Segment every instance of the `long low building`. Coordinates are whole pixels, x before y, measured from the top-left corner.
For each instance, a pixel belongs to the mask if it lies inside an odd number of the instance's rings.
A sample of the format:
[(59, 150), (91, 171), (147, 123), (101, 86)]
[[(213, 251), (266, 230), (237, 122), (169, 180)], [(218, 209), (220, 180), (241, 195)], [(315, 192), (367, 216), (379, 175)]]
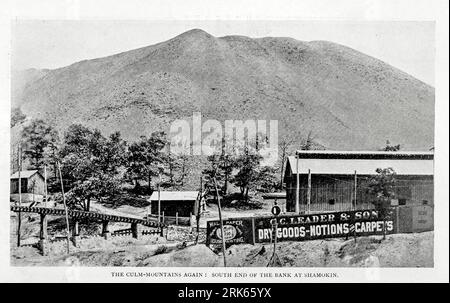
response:
[(295, 156), (288, 157), (284, 179), (286, 186), (286, 211), (291, 212), (296, 211), (297, 196), (298, 194), (298, 211), (302, 212), (307, 210), (316, 211), (326, 211), (371, 208), (376, 198), (369, 192), (368, 185), (369, 180), (376, 174), (377, 169), (392, 168), (396, 174), (396, 181), (394, 186), (395, 196), (391, 201), (391, 205), (421, 205), (425, 204), (432, 205), (434, 201), (434, 154), (430, 152), (373, 152), (365, 151), (361, 152), (353, 151), (297, 151)]
[(161, 191), (158, 195), (158, 191), (154, 191), (148, 201), (151, 203), (150, 212), (153, 216), (158, 214), (158, 207), (160, 207), (160, 215), (165, 217), (165, 219), (170, 219), (179, 218), (183, 223), (187, 217), (188, 221), (192, 218), (190, 217), (197, 215), (199, 208), (199, 202), (200, 204), (200, 212), (204, 211), (205, 205), (204, 199), (199, 199), (199, 191)]

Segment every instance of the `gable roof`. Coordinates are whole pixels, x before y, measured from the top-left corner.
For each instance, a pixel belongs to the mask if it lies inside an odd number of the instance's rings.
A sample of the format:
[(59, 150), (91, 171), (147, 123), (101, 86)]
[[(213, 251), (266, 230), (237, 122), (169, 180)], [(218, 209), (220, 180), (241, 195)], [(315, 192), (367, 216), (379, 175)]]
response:
[[(32, 176), (37, 173), (42, 177), (38, 171), (39, 170), (25, 170), (20, 172), (20, 178), (26, 179), (31, 177)], [(10, 179), (18, 179), (19, 177), (19, 173), (18, 171), (16, 172), (10, 176)]]
[(417, 160), (421, 159), (426, 160), (432, 160), (434, 157), (434, 152), (432, 151), (366, 151), (344, 151), (322, 150), (297, 150), (296, 153), (300, 159), (364, 159), (399, 159), (408, 160), (406, 159)]
[[(163, 201), (194, 201), (197, 199), (199, 192), (197, 191), (161, 191), (160, 194), (160, 200)], [(158, 201), (158, 191), (154, 191), (149, 199), (149, 201)]]
[[(377, 168), (393, 168), (398, 175), (434, 175), (434, 160), (412, 159), (336, 159), (332, 159), (322, 158), (318, 159), (314, 158), (300, 158), (298, 162), (298, 170), (300, 174), (308, 174), (308, 169), (313, 174), (349, 175), (356, 173), (359, 175), (375, 175)], [(293, 156), (289, 156), (287, 162), (286, 169), (286, 173), (297, 174), (296, 158)]]

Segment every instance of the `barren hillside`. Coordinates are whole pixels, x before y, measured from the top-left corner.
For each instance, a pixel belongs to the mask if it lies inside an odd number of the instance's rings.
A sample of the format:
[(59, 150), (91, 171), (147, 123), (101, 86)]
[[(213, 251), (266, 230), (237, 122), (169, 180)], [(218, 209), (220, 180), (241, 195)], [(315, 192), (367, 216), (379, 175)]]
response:
[(13, 86), (13, 105), (20, 106), (26, 115), (47, 119), (63, 130), (71, 122), (80, 122), (99, 128), (107, 133), (119, 129), (128, 140), (165, 128), (176, 118), (191, 118), (194, 111), (201, 111), (205, 119), (279, 119), (280, 136), (290, 135), (299, 140), (312, 131), (318, 143), (330, 149), (376, 149), (384, 145), (386, 138), (406, 149), (427, 150), (434, 144), (434, 88), (383, 62), (342, 45), (324, 41), (303, 42), (288, 38), (252, 38), (240, 36), (215, 37), (197, 28), (165, 42), (103, 58), (78, 62), (66, 67), (39, 73), (33, 69), (34, 76), (20, 78), (28, 81)]

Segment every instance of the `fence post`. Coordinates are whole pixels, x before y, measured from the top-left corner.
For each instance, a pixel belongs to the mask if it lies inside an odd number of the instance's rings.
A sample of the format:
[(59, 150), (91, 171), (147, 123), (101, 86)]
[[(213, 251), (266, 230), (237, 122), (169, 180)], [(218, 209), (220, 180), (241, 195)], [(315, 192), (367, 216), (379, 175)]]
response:
[(139, 234), (138, 223), (131, 223), (131, 225), (132, 237), (136, 239), (139, 239)]
[(47, 246), (48, 242), (47, 237), (48, 239), (47, 230), (47, 219), (45, 214), (41, 214), (40, 217), (40, 234), (39, 247), (41, 251), (42, 255), (46, 256), (48, 253), (48, 248)]
[(77, 247), (79, 243), (78, 244), (79, 236), (79, 224), (78, 220), (75, 220), (73, 224), (72, 235), (72, 241), (74, 246)]
[(102, 222), (102, 236), (107, 240), (109, 237), (110, 233), (108, 229), (108, 225), (109, 221), (106, 220)]
[(255, 228), (255, 218), (253, 217), (251, 218), (252, 222), (252, 245), (255, 245), (256, 241)]
[(396, 217), (396, 233), (399, 233), (400, 231), (399, 224), (400, 226), (399, 222), (400, 224), (399, 219), (399, 207), (397, 207), (399, 206), (395, 207)]

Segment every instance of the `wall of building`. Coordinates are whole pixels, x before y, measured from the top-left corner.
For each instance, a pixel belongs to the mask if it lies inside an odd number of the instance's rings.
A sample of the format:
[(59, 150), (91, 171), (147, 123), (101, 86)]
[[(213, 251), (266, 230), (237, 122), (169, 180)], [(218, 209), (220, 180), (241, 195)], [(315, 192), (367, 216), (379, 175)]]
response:
[(33, 193), (43, 195), (45, 194), (45, 185), (44, 180), (39, 174), (35, 174), (29, 178), (28, 181), (28, 193)]
[[(357, 176), (356, 203), (355, 202), (355, 181), (354, 176), (346, 175), (311, 175), (311, 198), (310, 211), (341, 211), (353, 209), (362, 209), (373, 208), (373, 202), (377, 199), (368, 191), (368, 183), (371, 176)], [(395, 187), (396, 199), (392, 201), (392, 205), (420, 205), (424, 204), (433, 205), (434, 201), (433, 193), (434, 189), (433, 180), (433, 176), (398, 176)], [(286, 176), (286, 191), (287, 197), (286, 208), (289, 213), (295, 211), (295, 201), (297, 191), (296, 184), (296, 175)], [(307, 211), (308, 176), (302, 173), (299, 178), (300, 189), (299, 193), (300, 211)]]
[[(175, 217), (177, 213), (179, 217), (190, 217), (190, 215), (195, 214), (195, 201), (161, 201), (161, 212), (164, 212), (164, 216), (171, 216)], [(151, 214), (158, 214), (158, 201), (151, 201)]]
[[(44, 195), (34, 194), (34, 195), (30, 193), (23, 193), (25, 194), (21, 194), (23, 204), (24, 203), (39, 202), (43, 202)], [(10, 196), (10, 200), (13, 201), (19, 201), (19, 194), (11, 194)]]
[(434, 230), (434, 207), (429, 205), (411, 205), (409, 206), (400, 206), (396, 208), (398, 220), (397, 221), (397, 232), (402, 233), (421, 232)]
[[(22, 193), (33, 193), (41, 195), (45, 195), (45, 185), (44, 180), (40, 175), (36, 174), (35, 174), (29, 178), (21, 178), (21, 189)], [(14, 194), (18, 193), (18, 179), (11, 179), (10, 182), (10, 193)]]

